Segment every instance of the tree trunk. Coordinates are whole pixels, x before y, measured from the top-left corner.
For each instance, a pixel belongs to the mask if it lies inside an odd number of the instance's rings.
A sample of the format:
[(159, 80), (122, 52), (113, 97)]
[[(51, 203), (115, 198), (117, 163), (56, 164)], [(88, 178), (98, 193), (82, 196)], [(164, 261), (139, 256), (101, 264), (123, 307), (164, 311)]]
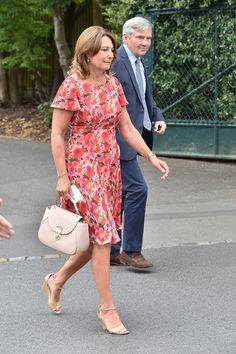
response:
[(98, 1), (96, 0), (92, 0), (92, 21), (93, 25), (101, 25), (103, 23), (102, 19), (101, 8), (98, 4)]
[[(8, 82), (7, 81), (7, 72), (5, 68), (1, 65), (1, 61), (0, 64), (0, 101), (5, 105), (7, 105), (9, 102)], [(2, 57), (2, 56), (0, 53), (0, 61)]]
[(56, 47), (58, 52), (60, 65), (62, 69), (64, 77), (66, 77), (68, 72), (71, 59), (71, 52), (67, 43), (65, 34), (64, 19), (64, 10), (61, 6), (57, 5), (53, 6), (53, 11), (54, 33), (54, 38)]
[(39, 68), (37, 68), (35, 72), (35, 93), (36, 91), (35, 99), (39, 100), (40, 103), (44, 102), (48, 100), (48, 91), (47, 86), (44, 80), (41, 72)]
[(20, 104), (22, 100), (19, 84), (18, 70), (16, 69), (9, 69), (8, 72), (8, 82), (10, 97), (10, 101), (14, 104)]
[(64, 15), (64, 21), (65, 35), (67, 43), (70, 49), (71, 48), (73, 47), (71, 46), (75, 44), (72, 42), (73, 36), (73, 31), (76, 18), (75, 16), (78, 5), (77, 5), (73, 2), (71, 2), (70, 5), (66, 6), (65, 12)]
[(50, 96), (50, 102), (53, 100), (59, 87), (62, 82), (64, 78), (62, 70), (60, 65), (59, 62), (58, 52), (55, 51), (54, 56), (53, 74), (53, 82), (51, 91)]

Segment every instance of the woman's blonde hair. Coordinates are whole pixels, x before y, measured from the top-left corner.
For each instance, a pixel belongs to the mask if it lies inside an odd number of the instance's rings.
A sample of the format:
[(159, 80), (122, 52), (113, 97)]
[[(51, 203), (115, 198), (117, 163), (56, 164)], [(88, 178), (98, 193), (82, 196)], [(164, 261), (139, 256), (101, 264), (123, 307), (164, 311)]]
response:
[(68, 74), (77, 73), (81, 79), (86, 79), (90, 73), (88, 64), (89, 58), (97, 54), (101, 48), (102, 37), (106, 36), (110, 38), (113, 44), (114, 48), (114, 54), (113, 61), (115, 60), (116, 56), (117, 42), (113, 34), (108, 31), (102, 27), (98, 26), (91, 26), (86, 29), (82, 32), (77, 40), (75, 47), (73, 61), (70, 69)]

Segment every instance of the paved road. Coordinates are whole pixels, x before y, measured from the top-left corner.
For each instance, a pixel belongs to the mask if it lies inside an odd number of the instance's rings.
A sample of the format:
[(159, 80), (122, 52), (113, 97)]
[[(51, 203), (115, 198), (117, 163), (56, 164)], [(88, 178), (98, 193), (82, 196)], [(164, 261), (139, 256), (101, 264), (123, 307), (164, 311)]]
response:
[(41, 245), (37, 239), (37, 229), (45, 207), (54, 201), (55, 175), (49, 144), (30, 142), (0, 137), (0, 195), (5, 199), (2, 211), (14, 224), (16, 232), (14, 239), (0, 243), (0, 354), (39, 354), (43, 353), (80, 354), (100, 353), (125, 354), (143, 353), (154, 354), (236, 354), (236, 313), (235, 309), (236, 293), (235, 287), (236, 269), (236, 190), (235, 183), (236, 167), (234, 163), (211, 162), (166, 158), (171, 168), (170, 178), (166, 181), (161, 181), (158, 174), (141, 158), (140, 162), (149, 186), (149, 194), (145, 232), (145, 253), (155, 264), (153, 271), (144, 273), (131, 270), (125, 267), (112, 267), (112, 287), (117, 305), (121, 309), (122, 319), (131, 332), (129, 336), (119, 337), (104, 334), (96, 318), (96, 307), (99, 301), (91, 274), (89, 265), (73, 278), (67, 285), (63, 292), (63, 315), (54, 317), (47, 311), (46, 298), (40, 288), (43, 276), (49, 272), (54, 271), (63, 263), (66, 258)]

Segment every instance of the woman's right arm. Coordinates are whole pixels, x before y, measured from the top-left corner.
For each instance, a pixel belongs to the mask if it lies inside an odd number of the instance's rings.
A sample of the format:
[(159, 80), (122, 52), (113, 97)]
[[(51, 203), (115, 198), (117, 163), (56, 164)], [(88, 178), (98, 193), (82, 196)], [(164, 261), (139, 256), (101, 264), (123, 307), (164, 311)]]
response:
[(52, 153), (57, 173), (58, 179), (57, 186), (56, 188), (59, 195), (66, 197), (67, 193), (69, 193), (70, 189), (70, 183), (67, 172), (65, 158), (65, 136), (67, 128), (70, 122), (72, 116), (74, 112), (72, 111), (68, 111), (61, 109), (54, 108), (53, 115), (52, 124), (51, 141)]

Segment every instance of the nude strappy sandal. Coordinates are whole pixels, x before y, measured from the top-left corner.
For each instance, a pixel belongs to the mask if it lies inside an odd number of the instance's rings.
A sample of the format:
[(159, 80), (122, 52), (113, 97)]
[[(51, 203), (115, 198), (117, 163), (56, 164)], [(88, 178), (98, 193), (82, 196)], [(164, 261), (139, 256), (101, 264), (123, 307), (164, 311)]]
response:
[[(43, 286), (42, 284), (42, 289), (47, 293), (48, 297), (48, 305), (50, 309), (51, 309), (54, 314), (60, 314), (61, 312), (61, 303), (60, 301), (56, 302), (55, 301), (51, 301), (51, 290), (48, 284), (48, 280), (52, 277), (54, 280), (55, 282), (55, 277), (54, 273), (49, 273), (44, 279)], [(58, 287), (60, 286), (56, 287), (60, 290), (62, 290), (62, 287)]]
[(110, 308), (106, 308), (102, 309), (100, 305), (97, 315), (101, 323), (103, 329), (107, 331), (108, 333), (116, 335), (124, 335), (129, 334), (129, 332), (124, 326), (121, 322), (120, 325), (119, 325), (113, 328), (108, 328), (105, 323), (103, 319), (101, 317), (101, 312), (106, 312), (114, 310), (116, 311), (117, 309), (114, 307)]

